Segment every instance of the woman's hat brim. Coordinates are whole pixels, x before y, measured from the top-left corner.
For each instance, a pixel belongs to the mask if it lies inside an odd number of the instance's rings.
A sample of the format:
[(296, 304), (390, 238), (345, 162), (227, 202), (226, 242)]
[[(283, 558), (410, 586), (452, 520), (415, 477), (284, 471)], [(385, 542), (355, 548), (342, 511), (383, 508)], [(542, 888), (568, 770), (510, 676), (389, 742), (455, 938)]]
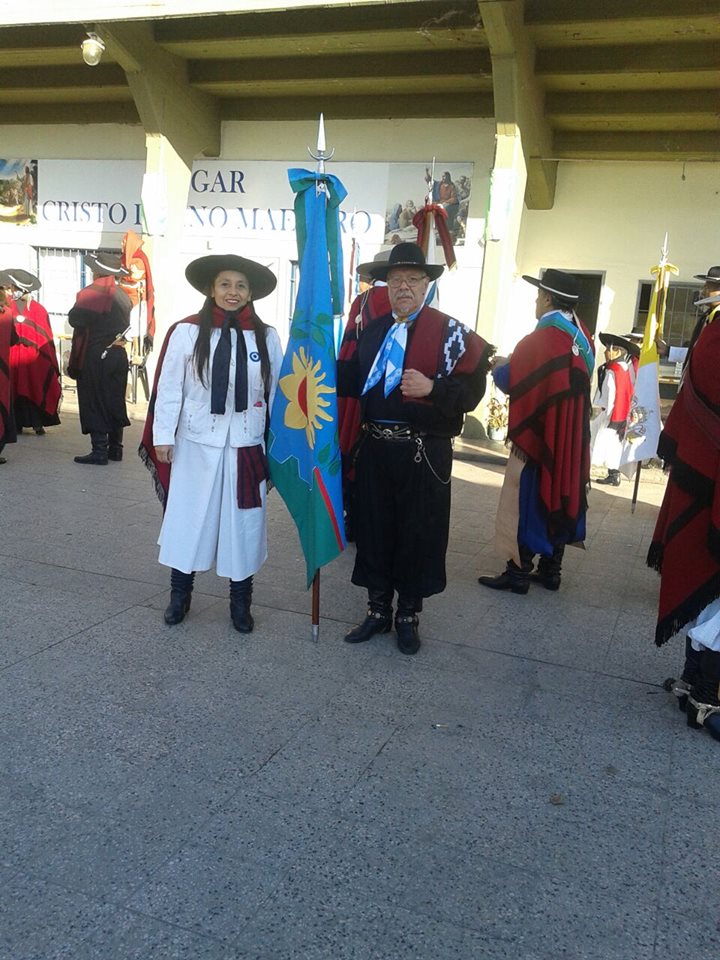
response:
[(277, 285), (277, 279), (269, 268), (252, 260), (233, 254), (210, 255), (199, 258), (191, 262), (185, 270), (186, 279), (197, 291), (209, 296), (211, 285), (218, 274), (224, 271), (235, 271), (245, 275), (251, 288), (251, 301), (257, 301), (271, 294)]

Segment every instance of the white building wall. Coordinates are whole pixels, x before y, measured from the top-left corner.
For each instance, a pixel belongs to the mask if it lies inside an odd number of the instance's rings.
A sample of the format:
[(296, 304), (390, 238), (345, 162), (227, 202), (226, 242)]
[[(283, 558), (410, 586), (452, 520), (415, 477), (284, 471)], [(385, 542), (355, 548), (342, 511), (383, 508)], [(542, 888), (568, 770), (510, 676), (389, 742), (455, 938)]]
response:
[(536, 289), (521, 279), (522, 274), (538, 276), (538, 271), (550, 267), (573, 271), (604, 272), (605, 278), (596, 331), (629, 332), (635, 318), (639, 282), (651, 280), (650, 268), (657, 264), (664, 238), (668, 234), (669, 260), (680, 269), (678, 280), (687, 282), (720, 261), (720, 165), (708, 163), (562, 162), (559, 167), (555, 206), (549, 211), (525, 211), (518, 250), (512, 330), (515, 341), (533, 326)]

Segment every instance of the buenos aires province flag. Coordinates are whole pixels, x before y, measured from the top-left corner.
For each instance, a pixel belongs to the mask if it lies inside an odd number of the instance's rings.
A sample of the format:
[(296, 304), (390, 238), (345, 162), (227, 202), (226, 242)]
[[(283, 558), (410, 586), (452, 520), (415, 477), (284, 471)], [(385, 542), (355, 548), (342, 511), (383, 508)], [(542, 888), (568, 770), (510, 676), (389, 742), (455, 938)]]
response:
[(341, 462), (338, 432), (334, 314), (342, 314), (343, 298), (342, 248), (340, 243), (339, 206), (347, 192), (336, 176), (299, 169), (290, 169), (289, 180), (294, 193), (300, 279), (287, 347), (271, 416), (268, 443), (268, 458), (271, 479), (285, 502), (296, 524), (306, 563), (308, 588), (318, 569), (336, 557), (346, 546), (343, 516)]

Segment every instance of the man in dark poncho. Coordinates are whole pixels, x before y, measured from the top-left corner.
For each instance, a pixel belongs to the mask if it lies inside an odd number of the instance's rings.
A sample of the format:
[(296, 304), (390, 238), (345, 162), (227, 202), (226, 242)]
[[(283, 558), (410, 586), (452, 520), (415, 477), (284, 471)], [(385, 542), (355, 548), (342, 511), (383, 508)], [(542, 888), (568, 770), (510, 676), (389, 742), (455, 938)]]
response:
[(541, 556), (533, 578), (550, 591), (559, 589), (565, 545), (585, 540), (585, 520), (590, 469), (589, 430), (590, 404), (590, 381), (594, 364), (593, 340), (574, 312), (581, 291), (574, 276), (549, 268), (541, 279), (522, 277), (538, 288), (535, 330), (520, 341), (508, 361), (494, 366), (493, 377), (500, 389), (509, 396), (508, 438), (512, 444), (496, 519), (496, 552), (507, 561), (505, 570), (497, 577), (481, 576), (478, 583), (489, 588), (527, 594), (536, 555)]
[(690, 352), (680, 390), (660, 436), (657, 452), (671, 471), (647, 559), (648, 564), (661, 573), (658, 616), (654, 641), (660, 647), (683, 627), (687, 628), (684, 669), (679, 681), (667, 680), (666, 687), (675, 693), (691, 727), (703, 726), (720, 741), (720, 379), (717, 372), (720, 364), (720, 296), (706, 297), (708, 310)]
[(389, 307), (382, 315), (369, 316), (353, 351), (343, 352), (338, 364), (338, 395), (359, 398), (361, 437), (355, 455), (355, 509), (357, 554), (352, 581), (368, 590), (368, 611), (365, 620), (344, 638), (354, 644), (391, 629), (393, 597), (397, 591), (396, 631), (399, 651), (412, 656), (420, 647), (417, 616), (424, 598), (443, 591), (446, 584), (445, 561), (449, 530), (452, 438), (461, 432), (465, 413), (475, 408), (484, 394), (491, 347), (481, 337), (451, 317), (425, 305), (429, 282), (442, 274), (444, 267), (427, 264), (419, 245), (401, 242), (392, 249), (388, 260), (368, 267), (373, 280), (386, 281)]
[(129, 324), (131, 300), (118, 286), (118, 278), (126, 273), (117, 254), (96, 253), (85, 256), (85, 263), (93, 271), (93, 282), (78, 293), (75, 304), (68, 313), (68, 321), (73, 330), (73, 339), (67, 374), (77, 381), (78, 401), (82, 433), (90, 435), (92, 447), (90, 454), (74, 457), (75, 462), (83, 464), (106, 465), (109, 460), (118, 461), (122, 459), (123, 428), (129, 425), (125, 397), (128, 373), (128, 360), (123, 335)]

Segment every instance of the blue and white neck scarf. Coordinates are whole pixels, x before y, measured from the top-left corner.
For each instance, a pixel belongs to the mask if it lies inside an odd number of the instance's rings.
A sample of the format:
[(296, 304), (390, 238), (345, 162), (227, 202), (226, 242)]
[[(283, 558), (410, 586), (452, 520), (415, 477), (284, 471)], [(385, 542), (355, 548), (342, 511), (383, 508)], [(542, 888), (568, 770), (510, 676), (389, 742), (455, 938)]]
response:
[(415, 320), (422, 307), (407, 318), (392, 324), (375, 358), (362, 391), (362, 396), (378, 383), (384, 374), (385, 378), (384, 389), (384, 396), (387, 397), (399, 384), (402, 378), (407, 339), (408, 326)]

